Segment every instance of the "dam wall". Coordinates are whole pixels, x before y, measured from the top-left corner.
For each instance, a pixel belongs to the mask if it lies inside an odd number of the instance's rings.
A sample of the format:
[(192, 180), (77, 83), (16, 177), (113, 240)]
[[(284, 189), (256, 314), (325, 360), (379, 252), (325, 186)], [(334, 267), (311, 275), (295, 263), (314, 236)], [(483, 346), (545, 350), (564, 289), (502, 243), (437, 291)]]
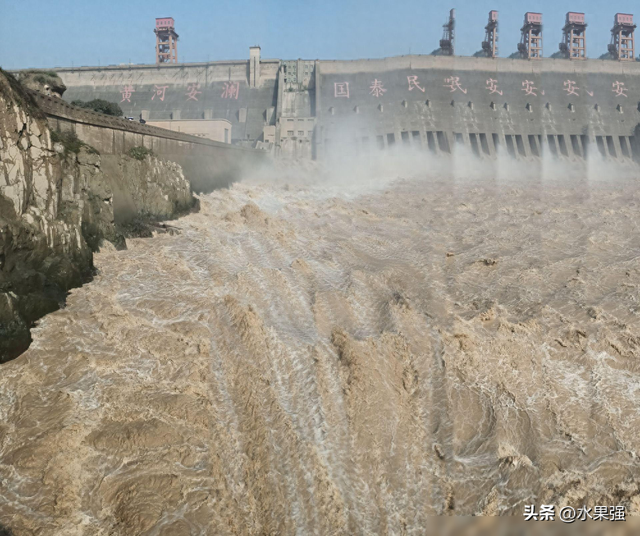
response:
[(98, 150), (103, 160), (108, 166), (110, 159), (116, 160), (133, 147), (142, 146), (152, 150), (157, 156), (180, 164), (194, 192), (206, 192), (218, 187), (225, 186), (238, 179), (241, 173), (252, 166), (260, 164), (267, 156), (265, 152), (218, 142), (207, 139), (105, 115), (71, 105), (61, 99), (44, 95), (34, 91), (30, 91), (40, 108), (46, 114), (51, 129), (61, 132), (74, 131), (79, 139)]
[(492, 157), (501, 150), (515, 158), (539, 157), (546, 150), (562, 158), (584, 157), (589, 150), (596, 149), (605, 157), (628, 159), (639, 156), (636, 133), (640, 118), (640, 63), (591, 60), (579, 62), (549, 59), (537, 61), (460, 57), (424, 56), (407, 56), (377, 60), (319, 62), (317, 108), (316, 152), (320, 155), (339, 151), (351, 142), (357, 149), (386, 148), (394, 144), (418, 145), (436, 152), (451, 152), (457, 144), (467, 145), (480, 157)]
[(251, 75), (249, 61), (230, 61), (209, 63), (90, 67), (55, 70), (68, 87), (64, 97), (66, 101), (102, 99), (119, 104), (126, 116), (154, 121), (201, 119), (227, 119), (232, 125), (232, 141), (255, 140), (262, 136), (264, 125), (273, 123), (277, 97), (276, 80), (280, 64), (279, 60), (262, 60), (258, 74)]
[(631, 161), (640, 158), (638, 127), (640, 123), (640, 62), (593, 60), (542, 59), (533, 61), (516, 59), (413, 55), (380, 59), (327, 61), (323, 60), (261, 60), (253, 70), (247, 60), (193, 64), (92, 67), (56, 70), (68, 87), (65, 100), (100, 98), (120, 104), (126, 115), (150, 120), (183, 119), (228, 119), (231, 123), (233, 145), (270, 148), (275, 155), (293, 158), (325, 158), (342, 151), (386, 149), (393, 145), (406, 144), (439, 153), (450, 153), (462, 144), (481, 158), (495, 158), (499, 153), (519, 159), (539, 158), (545, 151), (562, 159), (584, 158), (591, 151), (608, 158)]

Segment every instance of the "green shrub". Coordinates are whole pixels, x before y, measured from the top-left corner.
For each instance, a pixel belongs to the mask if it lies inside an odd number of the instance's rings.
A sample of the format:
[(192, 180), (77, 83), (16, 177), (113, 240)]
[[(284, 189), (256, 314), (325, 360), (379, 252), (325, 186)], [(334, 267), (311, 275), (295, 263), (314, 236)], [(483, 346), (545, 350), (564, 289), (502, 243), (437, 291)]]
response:
[(88, 152), (94, 154), (100, 154), (94, 147), (88, 145), (81, 141), (73, 131), (60, 132), (53, 130), (51, 132), (51, 138), (53, 143), (60, 143), (63, 145), (66, 156), (70, 153), (78, 154), (81, 148), (85, 147)]
[(130, 149), (129, 148), (128, 155), (133, 158), (140, 161), (144, 160), (148, 156), (155, 156), (154, 152), (150, 149), (143, 146), (137, 146)]
[(102, 99), (95, 99), (87, 102), (80, 100), (75, 100), (71, 102), (72, 105), (92, 110), (96, 112), (118, 117), (123, 116), (123, 112), (119, 105)]

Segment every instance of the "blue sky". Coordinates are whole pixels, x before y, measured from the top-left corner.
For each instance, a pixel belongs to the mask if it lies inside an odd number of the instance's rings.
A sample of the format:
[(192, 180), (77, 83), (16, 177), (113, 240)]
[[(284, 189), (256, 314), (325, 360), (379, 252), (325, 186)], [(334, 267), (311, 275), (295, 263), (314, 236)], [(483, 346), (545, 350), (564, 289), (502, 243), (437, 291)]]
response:
[(154, 62), (155, 37), (153, 31), (156, 17), (173, 16), (179, 35), (179, 60), (187, 62), (247, 58), (249, 45), (260, 44), (263, 57), (287, 59), (347, 59), (429, 53), (437, 47), (450, 7), (457, 10), (457, 54), (470, 55), (479, 50), (489, 9), (498, 9), (500, 14), (500, 55), (505, 57), (516, 50), (524, 11), (542, 11), (545, 32), (544, 53), (546, 57), (557, 51), (565, 14), (568, 10), (585, 12), (587, 16), (588, 55), (596, 58), (606, 51), (614, 14), (618, 12), (634, 13), (640, 21), (640, 2), (636, 0), (617, 0), (610, 2), (599, 0), (532, 0), (525, 2), (510, 0), (471, 0), (443, 2), (424, 0), (185, 0), (105, 0), (0, 0), (0, 66), (7, 69)]

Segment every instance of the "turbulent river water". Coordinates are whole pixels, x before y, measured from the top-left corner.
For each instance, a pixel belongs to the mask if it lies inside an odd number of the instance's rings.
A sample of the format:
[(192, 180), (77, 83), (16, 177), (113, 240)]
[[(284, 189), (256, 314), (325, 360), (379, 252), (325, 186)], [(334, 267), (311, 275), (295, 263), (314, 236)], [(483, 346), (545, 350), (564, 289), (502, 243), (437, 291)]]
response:
[(352, 181), (347, 172), (338, 179), (256, 178), (201, 197), (201, 211), (172, 223), (182, 232), (129, 241), (128, 251), (104, 250), (95, 257), (99, 273), (91, 283), (70, 293), (66, 307), (41, 320), (27, 353), (0, 368), (0, 523), (17, 534), (307, 534), (422, 533), (429, 515), (522, 514), (523, 505), (625, 505), (628, 513), (640, 514), (640, 188), (632, 180), (575, 178), (522, 180), (515, 176), (471, 178), (423, 172), (411, 176)]

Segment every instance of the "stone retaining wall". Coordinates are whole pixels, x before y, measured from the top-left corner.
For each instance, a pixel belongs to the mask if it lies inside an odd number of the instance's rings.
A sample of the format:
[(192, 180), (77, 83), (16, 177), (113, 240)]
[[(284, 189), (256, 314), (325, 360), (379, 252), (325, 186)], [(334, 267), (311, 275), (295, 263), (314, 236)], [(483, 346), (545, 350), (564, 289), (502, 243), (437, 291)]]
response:
[(31, 94), (47, 117), (51, 128), (59, 132), (74, 131), (79, 139), (98, 150), (105, 162), (111, 157), (119, 157), (133, 147), (142, 146), (149, 148), (159, 157), (180, 164), (194, 192), (205, 192), (225, 186), (238, 179), (251, 168), (264, 162), (267, 156), (264, 151), (249, 149), (144, 124), (95, 112), (74, 106), (61, 99), (33, 91)]

